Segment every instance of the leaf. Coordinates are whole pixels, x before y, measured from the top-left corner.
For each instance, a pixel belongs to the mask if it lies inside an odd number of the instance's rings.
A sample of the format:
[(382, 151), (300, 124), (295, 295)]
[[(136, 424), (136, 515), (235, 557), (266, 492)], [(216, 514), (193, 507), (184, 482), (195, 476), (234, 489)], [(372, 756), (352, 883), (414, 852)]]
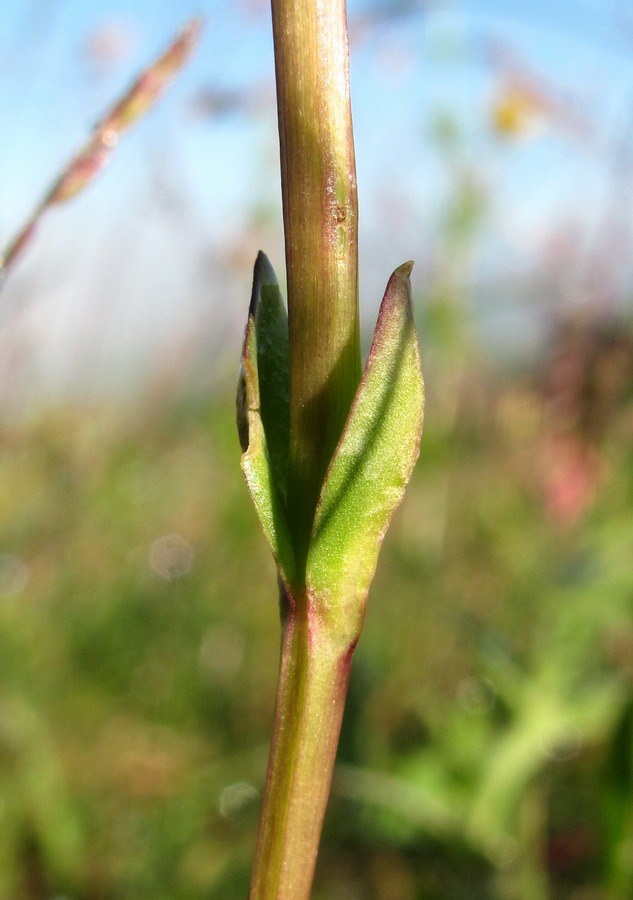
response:
[(260, 252), (255, 263), (253, 288), (242, 354), (242, 360), (237, 399), (237, 426), (243, 452), (241, 464), (257, 513), (279, 569), (280, 575), (287, 585), (296, 582), (294, 556), (286, 511), (287, 473), (289, 437), (289, 358), (287, 317), (273, 268), (265, 255)]
[(405, 263), (394, 272), (387, 285), (366, 367), (340, 440), (326, 474), (315, 516), (307, 565), (307, 588), (324, 615), (330, 616), (339, 631), (358, 635), (362, 621), (366, 596), (374, 573), (381, 544), (393, 514), (400, 502), (418, 456), (423, 419), (424, 389), (411, 303), (410, 273), (413, 263)]
[(289, 406), (289, 345), (288, 318), (273, 268), (265, 255), (260, 252), (255, 265), (255, 280), (257, 288), (251, 300), (251, 311), (254, 316), (257, 341), (257, 352), (262, 419), (275, 481), (283, 497), (287, 499), (287, 472), (288, 468), (290, 415)]

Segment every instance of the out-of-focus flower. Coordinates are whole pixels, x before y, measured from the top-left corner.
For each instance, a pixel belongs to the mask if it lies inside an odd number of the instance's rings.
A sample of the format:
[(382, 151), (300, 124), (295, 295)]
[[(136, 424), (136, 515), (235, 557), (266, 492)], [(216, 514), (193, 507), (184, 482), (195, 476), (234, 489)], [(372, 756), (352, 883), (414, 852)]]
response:
[(566, 133), (583, 142), (583, 146), (588, 147), (594, 143), (594, 128), (592, 122), (586, 117), (578, 100), (544, 78), (521, 61), (502, 53), (496, 53), (492, 61), (499, 69), (498, 83), (490, 108), (491, 127), (497, 135), (506, 139), (532, 138), (551, 128)]
[(540, 474), (546, 509), (552, 520), (561, 525), (571, 525), (580, 520), (592, 505), (609, 472), (604, 447), (626, 408), (633, 376), (633, 339), (628, 331), (615, 323), (569, 324), (561, 329), (553, 357), (546, 370), (544, 389), (545, 431), (543, 435)]
[(538, 93), (522, 85), (509, 83), (502, 87), (493, 101), (491, 109), (492, 126), (495, 132), (504, 137), (532, 137), (543, 131), (547, 125), (547, 107)]
[(548, 434), (543, 447), (543, 483), (547, 513), (553, 521), (561, 525), (571, 525), (580, 520), (593, 503), (601, 482), (604, 468), (601, 454), (575, 433), (563, 434)]

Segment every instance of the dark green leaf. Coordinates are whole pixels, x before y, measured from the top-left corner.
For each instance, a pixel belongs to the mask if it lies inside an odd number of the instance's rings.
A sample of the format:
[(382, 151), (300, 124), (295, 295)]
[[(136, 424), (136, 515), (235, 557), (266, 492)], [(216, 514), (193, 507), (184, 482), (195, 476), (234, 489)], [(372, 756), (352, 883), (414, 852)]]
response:
[(286, 507), (289, 413), (288, 334), (287, 317), (273, 269), (265, 255), (260, 252), (255, 265), (253, 289), (242, 355), (242, 364), (238, 388), (237, 407), (238, 431), (243, 452), (242, 467), (257, 512), (284, 581), (289, 584), (294, 582), (294, 555), (287, 522)]

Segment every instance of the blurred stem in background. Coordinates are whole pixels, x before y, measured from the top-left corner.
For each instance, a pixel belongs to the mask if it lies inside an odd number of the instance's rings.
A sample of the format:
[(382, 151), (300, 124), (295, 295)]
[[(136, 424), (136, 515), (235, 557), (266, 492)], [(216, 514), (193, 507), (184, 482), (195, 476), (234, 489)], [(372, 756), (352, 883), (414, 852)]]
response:
[(196, 18), (188, 22), (162, 55), (151, 65), (143, 70), (123, 96), (101, 119), (95, 127), (89, 140), (72, 159), (57, 178), (16, 235), (0, 256), (0, 287), (6, 275), (30, 242), (43, 215), (51, 207), (69, 201), (89, 185), (109, 161), (122, 134), (126, 131), (155, 104), (174, 77), (188, 60), (197, 44), (202, 26), (202, 19)]

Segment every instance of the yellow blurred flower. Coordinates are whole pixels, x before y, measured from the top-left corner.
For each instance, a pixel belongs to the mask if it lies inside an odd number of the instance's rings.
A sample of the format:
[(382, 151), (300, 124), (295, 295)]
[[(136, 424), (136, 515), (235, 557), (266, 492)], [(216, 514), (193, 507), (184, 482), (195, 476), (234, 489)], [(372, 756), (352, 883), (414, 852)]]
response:
[(544, 129), (546, 122), (546, 105), (543, 100), (536, 92), (519, 85), (506, 85), (493, 101), (491, 112), (492, 126), (494, 131), (501, 136), (510, 138), (519, 137), (532, 137)]

